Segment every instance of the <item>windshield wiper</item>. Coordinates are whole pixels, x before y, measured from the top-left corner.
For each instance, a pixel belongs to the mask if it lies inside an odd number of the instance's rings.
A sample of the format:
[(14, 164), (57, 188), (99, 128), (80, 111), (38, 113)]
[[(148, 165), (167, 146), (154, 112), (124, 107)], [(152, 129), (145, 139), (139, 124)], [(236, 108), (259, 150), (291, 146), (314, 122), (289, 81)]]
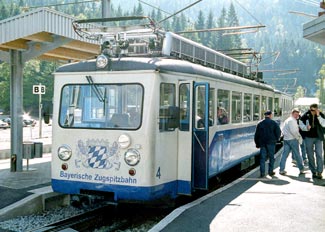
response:
[(104, 95), (100, 89), (98, 89), (98, 87), (93, 81), (92, 77), (90, 76), (86, 76), (86, 78), (88, 82), (91, 86), (97, 97), (100, 102), (105, 102), (105, 96), (102, 95)]

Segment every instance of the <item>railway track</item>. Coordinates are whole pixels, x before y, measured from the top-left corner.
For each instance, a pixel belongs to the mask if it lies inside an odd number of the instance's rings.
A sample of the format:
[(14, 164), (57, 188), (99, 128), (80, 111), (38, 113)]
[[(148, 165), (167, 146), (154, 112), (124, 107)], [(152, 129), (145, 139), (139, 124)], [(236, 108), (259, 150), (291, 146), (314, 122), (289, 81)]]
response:
[(95, 228), (103, 225), (109, 223), (109, 218), (113, 219), (113, 216), (115, 211), (115, 207), (110, 205), (111, 206), (106, 206), (94, 209), (81, 214), (64, 219), (36, 229), (34, 230), (30, 230), (30, 232), (37, 232), (60, 231), (64, 229), (70, 228), (80, 232), (92, 231)]
[(165, 209), (145, 208), (139, 205), (137, 206), (131, 205), (120, 206), (118, 207), (111, 205), (99, 208), (74, 216), (31, 230), (28, 232), (38, 232), (61, 231), (69, 228), (79, 232), (86, 232), (93, 231), (98, 228), (105, 227), (104, 232), (117, 231), (117, 230), (121, 231), (138, 227), (144, 224), (149, 220), (151, 221), (154, 220), (157, 222), (170, 212), (173, 209)]

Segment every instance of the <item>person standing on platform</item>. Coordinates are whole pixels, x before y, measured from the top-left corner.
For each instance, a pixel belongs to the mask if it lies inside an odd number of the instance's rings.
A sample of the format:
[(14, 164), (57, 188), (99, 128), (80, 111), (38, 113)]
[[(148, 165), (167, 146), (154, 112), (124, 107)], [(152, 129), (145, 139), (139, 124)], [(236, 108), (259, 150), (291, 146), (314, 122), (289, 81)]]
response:
[[(298, 117), (297, 121), (299, 128), (299, 132), (302, 137), (302, 143), (300, 145), (301, 156), (303, 161), (303, 163), (306, 167), (308, 165), (308, 161), (307, 156), (305, 144), (304, 140), (305, 136), (305, 132), (308, 131), (306, 127), (301, 121), (301, 115), (299, 115), (299, 119)], [(297, 163), (294, 156), (292, 154), (292, 163), (296, 164)]]
[(265, 118), (258, 123), (256, 129), (254, 137), (254, 140), (257, 148), (260, 148), (260, 176), (261, 178), (265, 177), (266, 172), (265, 171), (265, 164), (267, 156), (269, 157), (268, 173), (271, 177), (272, 176), (276, 173), (272, 170), (274, 169), (274, 164), (275, 158), (274, 158), (276, 143), (279, 139), (281, 134), (281, 131), (279, 125), (273, 120), (272, 119), (273, 116), (272, 111), (269, 110), (264, 113), (265, 117)]
[(284, 176), (287, 172), (285, 170), (286, 161), (290, 152), (292, 152), (292, 154), (295, 160), (300, 171), (300, 175), (304, 173), (304, 168), (302, 160), (299, 149), (299, 144), (302, 144), (303, 140), (302, 137), (299, 132), (299, 127), (297, 121), (299, 117), (299, 110), (295, 109), (293, 109), (289, 118), (285, 120), (284, 125), (282, 131), (284, 138), (284, 147), (280, 162), (280, 174)]
[[(324, 114), (319, 111), (317, 104), (312, 104), (307, 112), (301, 117), (301, 121), (305, 124), (308, 130), (306, 133), (305, 142), (308, 159), (309, 170), (310, 169), (312, 173), (312, 177), (315, 178), (322, 179), (323, 165), (324, 165), (323, 160), (323, 144), (324, 136), (325, 118)], [(316, 164), (315, 161), (315, 156), (316, 158)]]
[(302, 143), (300, 145), (301, 155), (303, 160), (303, 164), (306, 166), (308, 165), (308, 161), (307, 156), (305, 142), (305, 135), (306, 131), (308, 131), (305, 125), (302, 123), (301, 118), (301, 113), (299, 116), (298, 122), (300, 135), (302, 136)]

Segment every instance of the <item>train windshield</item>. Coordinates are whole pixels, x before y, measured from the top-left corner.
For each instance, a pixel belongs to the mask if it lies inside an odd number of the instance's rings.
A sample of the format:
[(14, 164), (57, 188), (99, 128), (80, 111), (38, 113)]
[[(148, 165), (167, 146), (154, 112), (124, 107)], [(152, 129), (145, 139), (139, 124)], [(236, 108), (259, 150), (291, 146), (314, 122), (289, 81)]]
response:
[(60, 127), (71, 128), (94, 128), (117, 129), (136, 129), (140, 127), (142, 115), (143, 93), (143, 87), (139, 84), (97, 84), (92, 83), (75, 85), (77, 84), (66, 85), (62, 88), (59, 121)]

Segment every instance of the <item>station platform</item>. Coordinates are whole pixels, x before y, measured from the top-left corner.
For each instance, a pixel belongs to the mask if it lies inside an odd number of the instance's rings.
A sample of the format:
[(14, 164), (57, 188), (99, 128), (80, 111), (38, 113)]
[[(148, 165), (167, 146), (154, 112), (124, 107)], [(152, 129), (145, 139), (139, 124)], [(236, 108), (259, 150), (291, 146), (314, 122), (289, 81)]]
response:
[[(24, 143), (34, 142), (38, 142), (42, 143), (43, 149), (43, 153), (51, 153), (52, 147), (52, 137), (45, 137), (40, 139), (38, 138), (34, 138), (32, 139), (28, 138), (24, 138)], [(10, 140), (8, 139), (4, 141), (0, 141), (1, 146), (0, 153), (0, 160), (5, 159), (7, 159), (11, 157), (11, 154), (10, 145), (11, 147)]]
[(28, 171), (27, 168), (27, 160), (23, 160), (23, 172), (10, 172), (10, 159), (1, 159), (0, 162), (0, 221), (8, 219), (16, 215), (25, 215), (39, 209), (34, 207), (42, 207), (43, 194), (53, 193), (51, 186), (51, 166), (50, 164), (52, 156), (50, 153), (45, 153), (42, 158), (29, 159)]
[[(232, 183), (205, 196), (175, 210), (166, 217), (150, 230), (152, 232), (160, 231), (173, 232), (204, 232), (208, 231), (215, 232), (249, 232), (253, 231), (280, 232), (298, 232), (305, 231), (314, 232), (325, 231), (325, 179), (312, 179), (312, 173), (308, 170), (304, 175), (299, 175), (299, 169), (293, 166), (290, 158), (288, 158), (286, 165), (287, 174), (284, 176), (279, 174), (279, 168), (275, 169), (276, 175), (272, 177), (260, 178), (259, 167), (253, 170), (241, 178)], [(277, 155), (275, 168), (279, 166), (279, 160), (282, 149)]]

